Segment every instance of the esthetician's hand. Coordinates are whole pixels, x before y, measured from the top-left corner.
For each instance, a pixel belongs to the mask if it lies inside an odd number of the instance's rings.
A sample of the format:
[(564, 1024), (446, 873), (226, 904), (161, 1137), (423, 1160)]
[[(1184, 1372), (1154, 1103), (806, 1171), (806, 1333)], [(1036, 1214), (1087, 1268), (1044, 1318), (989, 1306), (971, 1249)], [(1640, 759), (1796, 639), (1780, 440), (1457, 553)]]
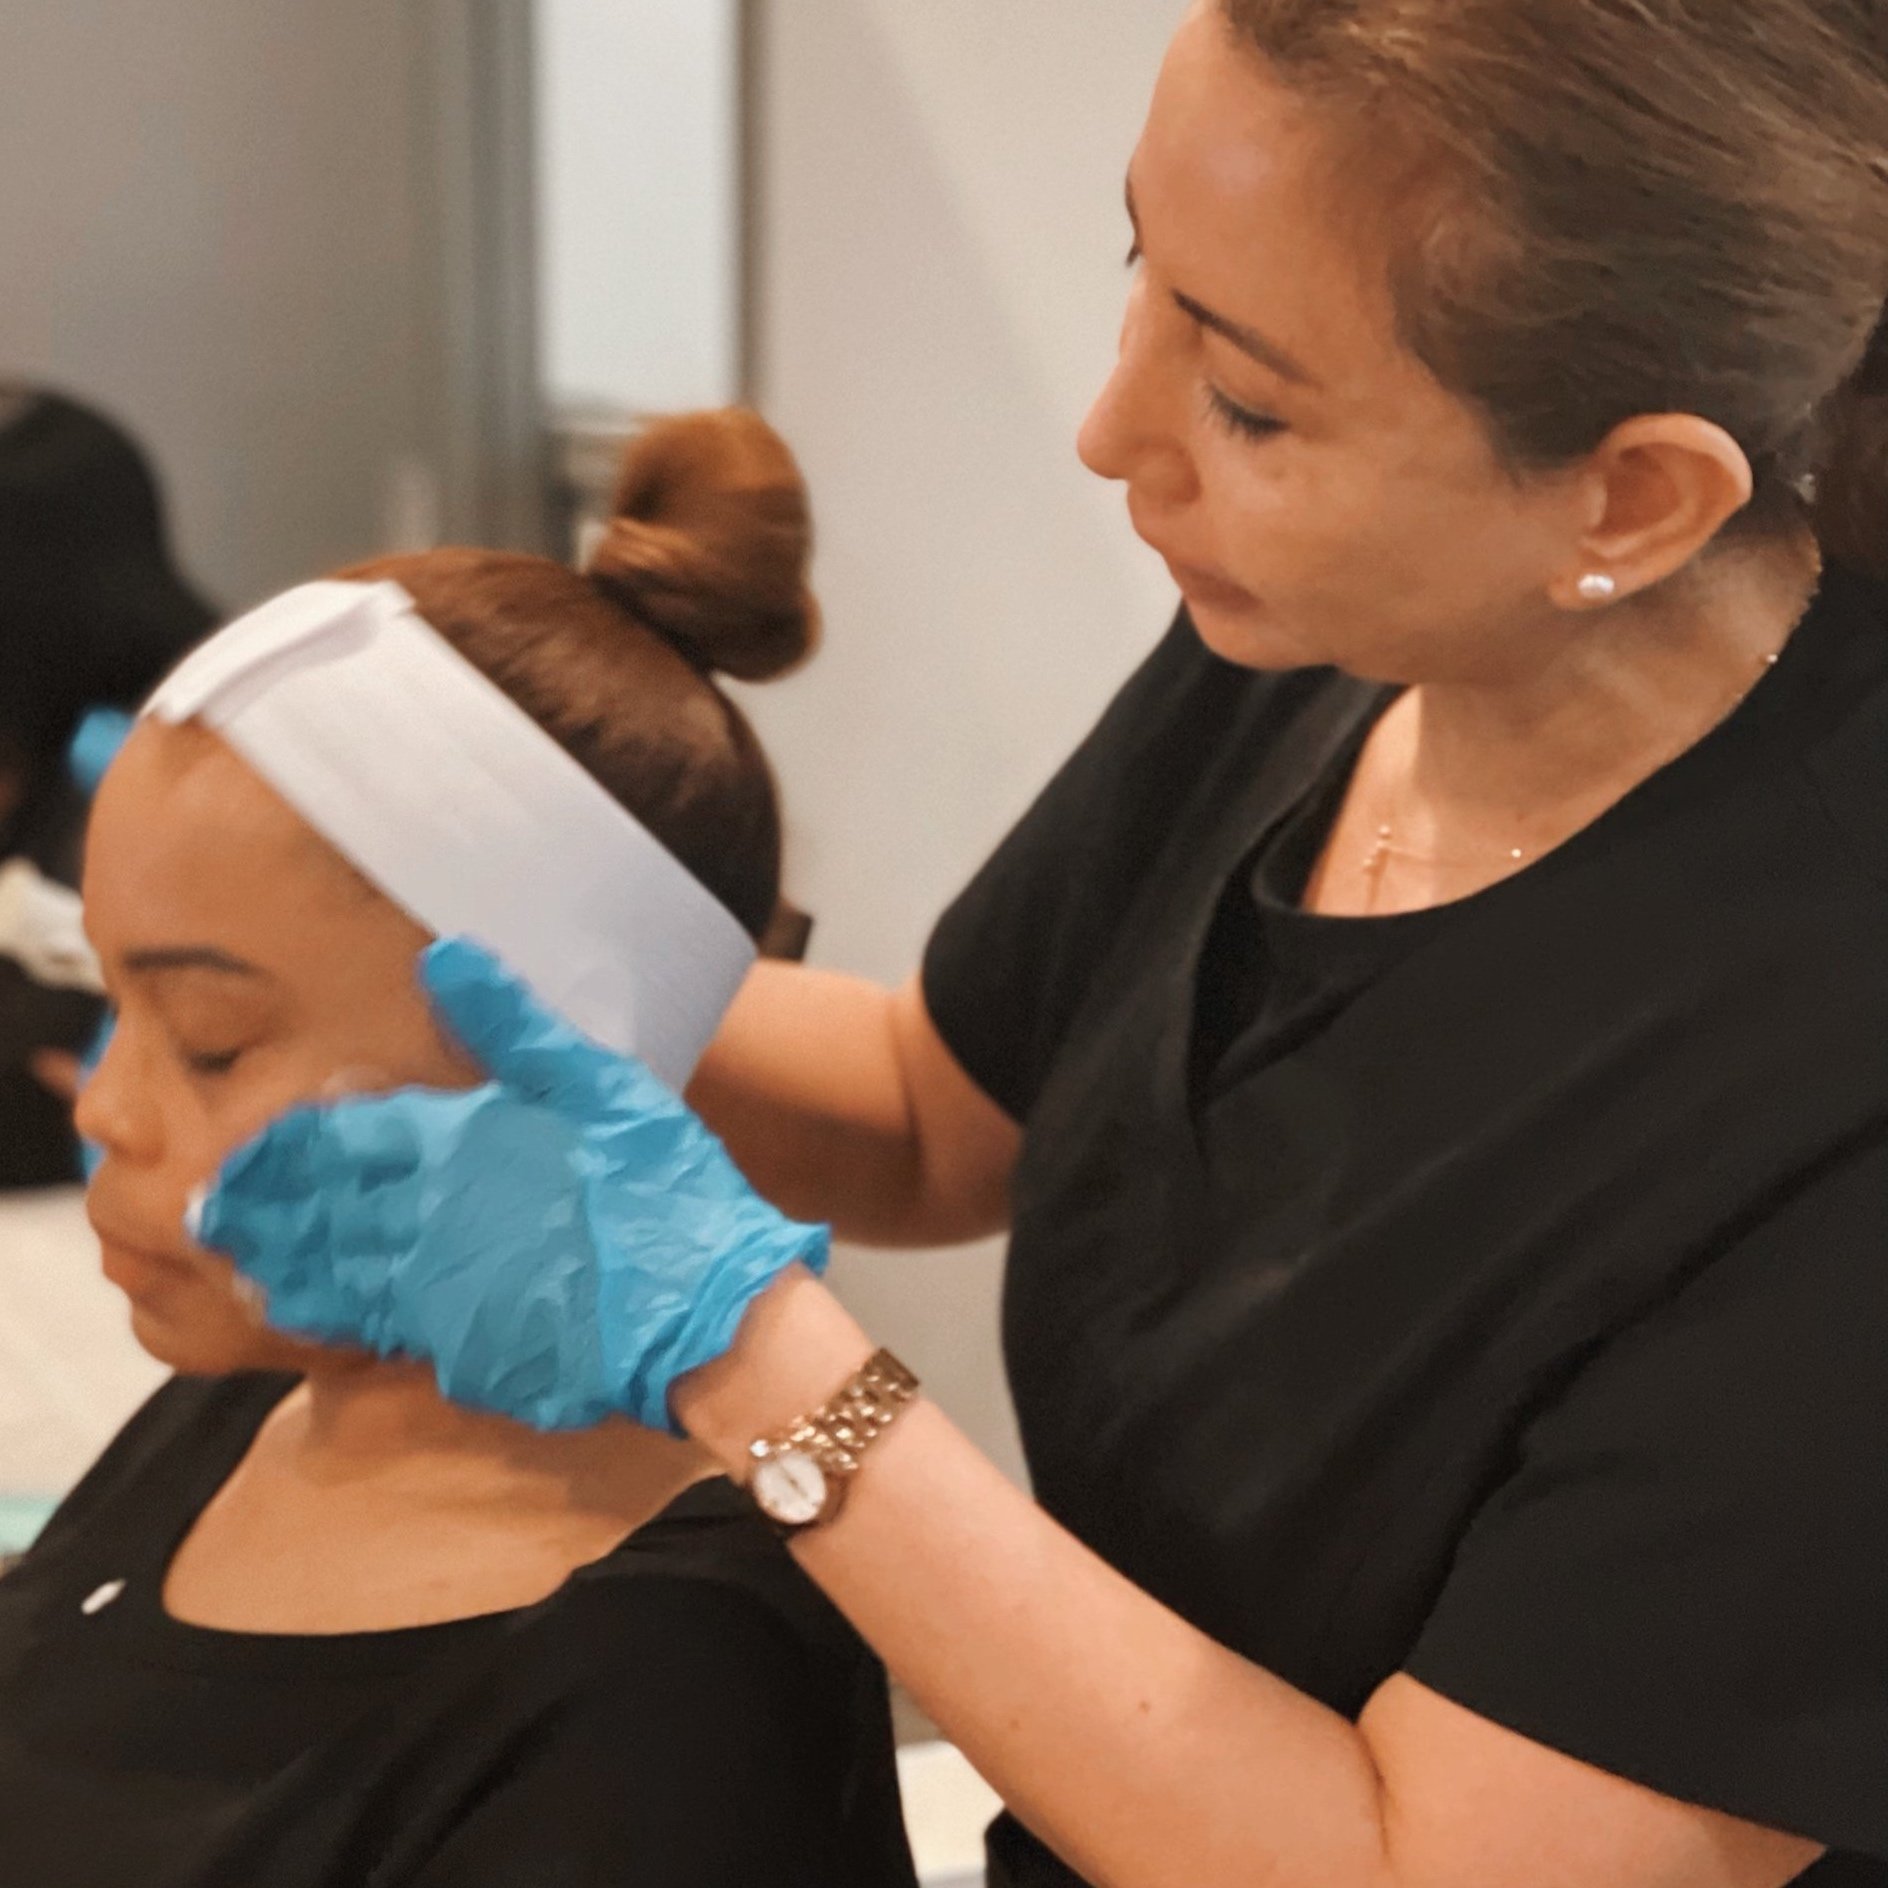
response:
[(430, 1359), (448, 1396), (549, 1429), (587, 1427), (616, 1412), (674, 1432), (668, 1390), (680, 1375), (723, 1354), (750, 1303), (791, 1263), (824, 1270), (828, 1231), (788, 1220), (754, 1193), (708, 1128), (639, 1062), (611, 1054), (579, 1035), (478, 946), (453, 939), (431, 947), (422, 976), (440, 1016), (493, 1078), (466, 1093), (413, 1089), (290, 1112), (230, 1158), (198, 1215), (196, 1237), (228, 1255), (266, 1291), (271, 1322), (297, 1334)]

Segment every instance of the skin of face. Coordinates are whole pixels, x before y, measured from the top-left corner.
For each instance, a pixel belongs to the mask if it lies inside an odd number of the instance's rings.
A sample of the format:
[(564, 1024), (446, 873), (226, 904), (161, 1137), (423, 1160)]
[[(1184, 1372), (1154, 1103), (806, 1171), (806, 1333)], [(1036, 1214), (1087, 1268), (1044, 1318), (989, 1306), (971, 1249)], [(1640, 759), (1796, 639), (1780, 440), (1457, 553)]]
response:
[(344, 1092), (377, 1092), (414, 1083), (455, 1089), (475, 1084), (480, 1074), (438, 1029), (415, 978), (416, 961), (429, 934), (352, 873), (326, 843), (221, 740), (200, 728), (140, 724), (101, 785), (89, 833), (84, 881), (86, 920), (118, 1017), (110, 1048), (78, 1100), (78, 1127), (105, 1155), (87, 1197), (107, 1276), (126, 1294), (139, 1343), (172, 1368), (196, 1375), (265, 1368), (334, 1373), (361, 1369), (368, 1359), (295, 1341), (264, 1328), (227, 1261), (193, 1245), (182, 1228), (191, 1190), (213, 1178), (223, 1158), (287, 1107)]
[[(1183, 25), (1166, 60), (1128, 179), (1137, 250), (1117, 366), (1083, 426), (1079, 449), (1090, 470), (1125, 484), (1134, 528), (1167, 559), (1205, 643), (1229, 661), (1262, 669), (1332, 664), (1373, 681), (1493, 680), (1535, 629), (1550, 637), (1558, 627), (1547, 588), (1578, 565), (1582, 535), (1595, 521), (1593, 485), (1574, 474), (1516, 481), (1499, 460), (1478, 412), (1443, 388), (1397, 340), (1386, 272), (1359, 234), (1368, 223), (1343, 209), (1327, 128), (1235, 38), (1215, 5), (1199, 5)], [(1223, 329), (1248, 330), (1286, 364), (1264, 363)]]

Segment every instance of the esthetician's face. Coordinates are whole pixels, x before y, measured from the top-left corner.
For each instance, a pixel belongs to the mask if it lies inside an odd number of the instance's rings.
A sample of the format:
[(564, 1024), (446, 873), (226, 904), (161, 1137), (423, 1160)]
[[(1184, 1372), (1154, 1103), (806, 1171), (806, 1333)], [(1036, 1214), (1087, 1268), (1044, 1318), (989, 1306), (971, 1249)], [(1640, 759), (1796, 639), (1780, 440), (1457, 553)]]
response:
[(134, 1331), (145, 1348), (176, 1369), (207, 1374), (247, 1368), (340, 1369), (355, 1361), (266, 1331), (238, 1291), (231, 1266), (188, 1241), (182, 1223), (190, 1191), (213, 1176), (225, 1156), (288, 1106), (343, 1091), (366, 1092), (410, 1084), (468, 1086), (478, 1073), (440, 1034), (414, 978), (426, 934), (347, 870), (327, 845), (218, 738), (197, 728), (141, 724), (101, 785), (89, 834), (84, 889), (87, 925), (118, 1014), (109, 1050), (79, 1099), (78, 1126), (105, 1154), (88, 1199), (107, 1274), (129, 1298)]
[(1172, 44), (1128, 178), (1136, 251), (1118, 364), (1082, 429), (1081, 455), (1095, 473), (1124, 482), (1134, 528), (1168, 560), (1204, 642), (1229, 661), (1264, 669), (1333, 664), (1370, 679), (1403, 682), (1495, 676), (1528, 651), (1530, 626), (1552, 614), (1544, 589), (1576, 557), (1581, 519), (1570, 480), (1511, 481), (1475, 411), (1444, 389), (1397, 340), (1382, 243), (1364, 232), (1396, 223), (1395, 204), (1360, 217), (1356, 181), (1338, 182), (1317, 110), (1280, 86), (1256, 54), (1232, 35), (1218, 4), (1199, 4)]

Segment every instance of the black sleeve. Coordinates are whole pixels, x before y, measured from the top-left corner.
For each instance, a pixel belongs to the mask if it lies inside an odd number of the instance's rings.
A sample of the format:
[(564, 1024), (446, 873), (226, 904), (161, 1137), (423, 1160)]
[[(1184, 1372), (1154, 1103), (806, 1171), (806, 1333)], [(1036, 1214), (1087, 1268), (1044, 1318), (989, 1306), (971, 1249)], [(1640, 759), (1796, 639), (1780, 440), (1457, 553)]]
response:
[(1836, 1158), (1646, 1320), (1609, 1344), (1530, 1430), (1515, 1473), (1474, 1521), (1407, 1669), (1416, 1680), (1534, 1740), (1664, 1793), (1845, 1849), (1888, 1859), (1888, 1140)]
[(929, 1013), (947, 1047), (980, 1087), (1018, 1121), (1026, 1117), (1057, 1047), (1136, 890), (1211, 755), (1266, 678), (1221, 662), (1206, 651), (1184, 610), (1159, 645), (1125, 685), (1094, 729), (935, 927), (927, 948), (921, 980)]
[(752, 1603), (706, 1587), (675, 1582), (662, 1605), (639, 1604), (608, 1625), (596, 1617), (593, 1670), (578, 1692), (561, 1698), (492, 1783), (409, 1880), (417, 1888), (615, 1888), (801, 1888), (911, 1888), (912, 1876), (893, 1789), (889, 1819), (862, 1826), (857, 1811), (859, 1749), (879, 1749), (887, 1772), (892, 1762), (888, 1728), (844, 1721), (839, 1700), (856, 1696)]

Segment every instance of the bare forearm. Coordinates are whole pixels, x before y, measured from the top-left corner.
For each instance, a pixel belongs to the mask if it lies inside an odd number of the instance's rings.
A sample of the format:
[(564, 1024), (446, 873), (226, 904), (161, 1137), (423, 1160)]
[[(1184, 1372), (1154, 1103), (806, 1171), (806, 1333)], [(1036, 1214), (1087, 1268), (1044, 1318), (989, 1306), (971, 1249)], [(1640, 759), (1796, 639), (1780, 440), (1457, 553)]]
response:
[[(1211, 1641), (1114, 1572), (1013, 1487), (932, 1405), (920, 1401), (878, 1446), (836, 1523), (800, 1538), (794, 1551), (923, 1705), (1026, 1822), (1082, 1872), (1107, 1888), (1246, 1888), (1387, 1888), (1382, 1791), (1367, 1743), (1349, 1721)], [(676, 1406), (692, 1431), (738, 1473), (746, 1443), (822, 1400), (871, 1352), (870, 1340), (821, 1286), (794, 1275), (756, 1305), (731, 1356), (683, 1383)]]
[(724, 1143), (755, 1188), (795, 1218), (832, 1223), (841, 1236), (863, 1243), (897, 1244), (913, 1222), (920, 1168), (913, 1126), (891, 1031), (892, 992), (867, 980), (763, 961), (750, 975), (690, 1086), (687, 1098)]
[(958, 1068), (929, 1021), (916, 981), (895, 992), (861, 979), (789, 965), (762, 962), (750, 975), (689, 1089), (688, 1099), (720, 1137), (755, 1187), (794, 1217), (831, 1223), (843, 1238), (884, 1246), (945, 1246), (996, 1231), (1007, 1221), (1007, 1180), (1021, 1139), (1015, 1126)]

